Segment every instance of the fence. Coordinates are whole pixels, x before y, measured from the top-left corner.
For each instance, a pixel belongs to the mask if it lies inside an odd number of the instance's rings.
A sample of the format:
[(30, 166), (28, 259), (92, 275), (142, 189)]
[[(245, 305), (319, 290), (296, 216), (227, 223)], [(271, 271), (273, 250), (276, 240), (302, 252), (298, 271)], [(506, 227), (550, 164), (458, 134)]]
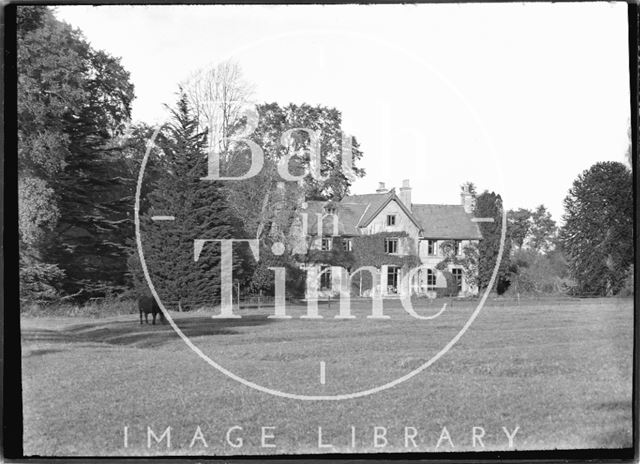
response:
[[(546, 304), (552, 305), (565, 304), (579, 304), (586, 300), (607, 299), (618, 299), (623, 297), (604, 297), (594, 293), (589, 294), (571, 295), (524, 295), (504, 297), (493, 294), (488, 297), (485, 305), (495, 307), (542, 306)], [(451, 296), (432, 299), (415, 296), (411, 296), (411, 301), (414, 305), (425, 306), (448, 304), (449, 309), (456, 307), (467, 307), (478, 304), (483, 294), (481, 294), (474, 297), (461, 297)], [(275, 297), (267, 295), (249, 295), (238, 297), (234, 294), (233, 301), (234, 310), (263, 309), (273, 308), (275, 304)], [(168, 309), (180, 311), (199, 310), (197, 309), (212, 310), (220, 306), (220, 300), (192, 301), (162, 300)], [(338, 308), (340, 298), (335, 296), (327, 296), (316, 301), (328, 309)], [(370, 304), (372, 297), (351, 296), (350, 300), (352, 304)], [(287, 305), (306, 305), (308, 300), (286, 297), (285, 301)], [(400, 305), (400, 297), (382, 298), (387, 303), (396, 301)]]

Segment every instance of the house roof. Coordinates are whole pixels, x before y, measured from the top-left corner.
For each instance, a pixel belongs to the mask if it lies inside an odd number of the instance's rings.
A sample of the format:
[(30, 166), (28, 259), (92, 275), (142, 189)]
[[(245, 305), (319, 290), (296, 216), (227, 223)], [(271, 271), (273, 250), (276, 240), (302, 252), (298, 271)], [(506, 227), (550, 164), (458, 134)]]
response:
[(417, 204), (416, 204), (412, 204), (412, 213), (422, 225), (422, 236), (426, 238), (441, 239), (481, 239), (482, 237), (477, 223), (472, 222), (473, 215), (465, 212), (464, 207), (460, 205)]
[(364, 206), (363, 213), (358, 219), (357, 225), (364, 227), (362, 224), (370, 222), (374, 218), (373, 212), (380, 209), (383, 205), (387, 203), (393, 192), (388, 192), (386, 193), (367, 194), (359, 195), (352, 195), (344, 197), (340, 203), (341, 204), (348, 205), (354, 208), (360, 208)]
[[(333, 203), (336, 207), (336, 214), (338, 217), (338, 231), (340, 235), (359, 235), (360, 232), (357, 226), (360, 220), (367, 208), (368, 204), (350, 204), (339, 202), (341, 203)], [(308, 201), (306, 209), (302, 210), (303, 213), (307, 213), (307, 230), (309, 234), (317, 235), (317, 213), (324, 214), (325, 212), (324, 207), (327, 203), (323, 201)], [(331, 235), (333, 231), (332, 217), (325, 217), (322, 224), (322, 229), (323, 235)]]
[(356, 201), (362, 201), (362, 199), (355, 197), (372, 197), (376, 195), (375, 198), (370, 198), (369, 208), (359, 222), (358, 227), (366, 227), (383, 209), (388, 203), (395, 200), (408, 217), (412, 220), (418, 229), (422, 229), (421, 225), (412, 214), (410, 209), (408, 209), (405, 205), (397, 196), (392, 188), (389, 192), (385, 193), (371, 195), (362, 195), (347, 197), (347, 199), (351, 198), (355, 198)]
[[(410, 211), (397, 196), (394, 190), (384, 193), (345, 196), (340, 202), (333, 202), (338, 218), (338, 234), (343, 235), (361, 235), (361, 228), (366, 227), (389, 202), (395, 200), (421, 231), (420, 236), (424, 238), (443, 239), (482, 239), (479, 227), (471, 220), (473, 215), (466, 213), (462, 205), (413, 204)], [(307, 233), (317, 235), (317, 213), (325, 214), (325, 206), (330, 202), (320, 201), (307, 201), (307, 208), (300, 212), (307, 213)], [(325, 217), (322, 226), (323, 235), (333, 235), (333, 225), (331, 217)]]

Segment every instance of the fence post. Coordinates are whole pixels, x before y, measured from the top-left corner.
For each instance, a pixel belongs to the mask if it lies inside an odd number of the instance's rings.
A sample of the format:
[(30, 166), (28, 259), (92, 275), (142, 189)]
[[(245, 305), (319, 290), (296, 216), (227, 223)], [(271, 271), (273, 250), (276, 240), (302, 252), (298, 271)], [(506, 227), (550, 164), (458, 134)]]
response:
[(239, 281), (236, 282), (237, 296), (238, 305), (237, 308), (239, 312), (240, 310), (240, 288)]

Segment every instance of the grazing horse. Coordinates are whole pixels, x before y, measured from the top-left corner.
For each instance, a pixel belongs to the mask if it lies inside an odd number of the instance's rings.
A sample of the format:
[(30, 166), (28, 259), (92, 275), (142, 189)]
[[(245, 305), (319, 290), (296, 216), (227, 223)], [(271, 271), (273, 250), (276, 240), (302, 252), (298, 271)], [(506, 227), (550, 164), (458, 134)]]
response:
[(143, 324), (143, 312), (144, 314), (144, 320), (148, 325), (148, 314), (152, 314), (153, 319), (151, 324), (155, 325), (156, 321), (156, 317), (159, 313), (161, 322), (164, 324), (165, 322), (164, 314), (162, 312), (156, 301), (154, 297), (148, 296), (143, 296), (138, 299), (138, 304), (140, 316), (140, 324)]

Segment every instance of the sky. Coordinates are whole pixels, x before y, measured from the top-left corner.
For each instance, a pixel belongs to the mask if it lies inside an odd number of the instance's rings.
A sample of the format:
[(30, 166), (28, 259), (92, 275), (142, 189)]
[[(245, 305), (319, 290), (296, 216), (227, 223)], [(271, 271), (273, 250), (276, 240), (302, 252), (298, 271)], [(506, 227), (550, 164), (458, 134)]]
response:
[(255, 86), (255, 101), (333, 106), (343, 112), (343, 130), (356, 137), (365, 155), (360, 165), (366, 169), (367, 175), (353, 184), (351, 193), (372, 193), (380, 182), (399, 189), (403, 179), (410, 179), (413, 203), (459, 204), (460, 184), (471, 180), (480, 192), (486, 189), (501, 194), (506, 208), (533, 208), (543, 203), (559, 223), (563, 212), (562, 202), (577, 175), (598, 161), (624, 161), (629, 141), (629, 89), (626, 3), (601, 3), (358, 5), (286, 5), (58, 6), (56, 16), (81, 30), (92, 46), (121, 58), (136, 88), (132, 119), (149, 123), (165, 122), (164, 104), (174, 104), (179, 84), (195, 71), (231, 58), (241, 65), (245, 78)]

